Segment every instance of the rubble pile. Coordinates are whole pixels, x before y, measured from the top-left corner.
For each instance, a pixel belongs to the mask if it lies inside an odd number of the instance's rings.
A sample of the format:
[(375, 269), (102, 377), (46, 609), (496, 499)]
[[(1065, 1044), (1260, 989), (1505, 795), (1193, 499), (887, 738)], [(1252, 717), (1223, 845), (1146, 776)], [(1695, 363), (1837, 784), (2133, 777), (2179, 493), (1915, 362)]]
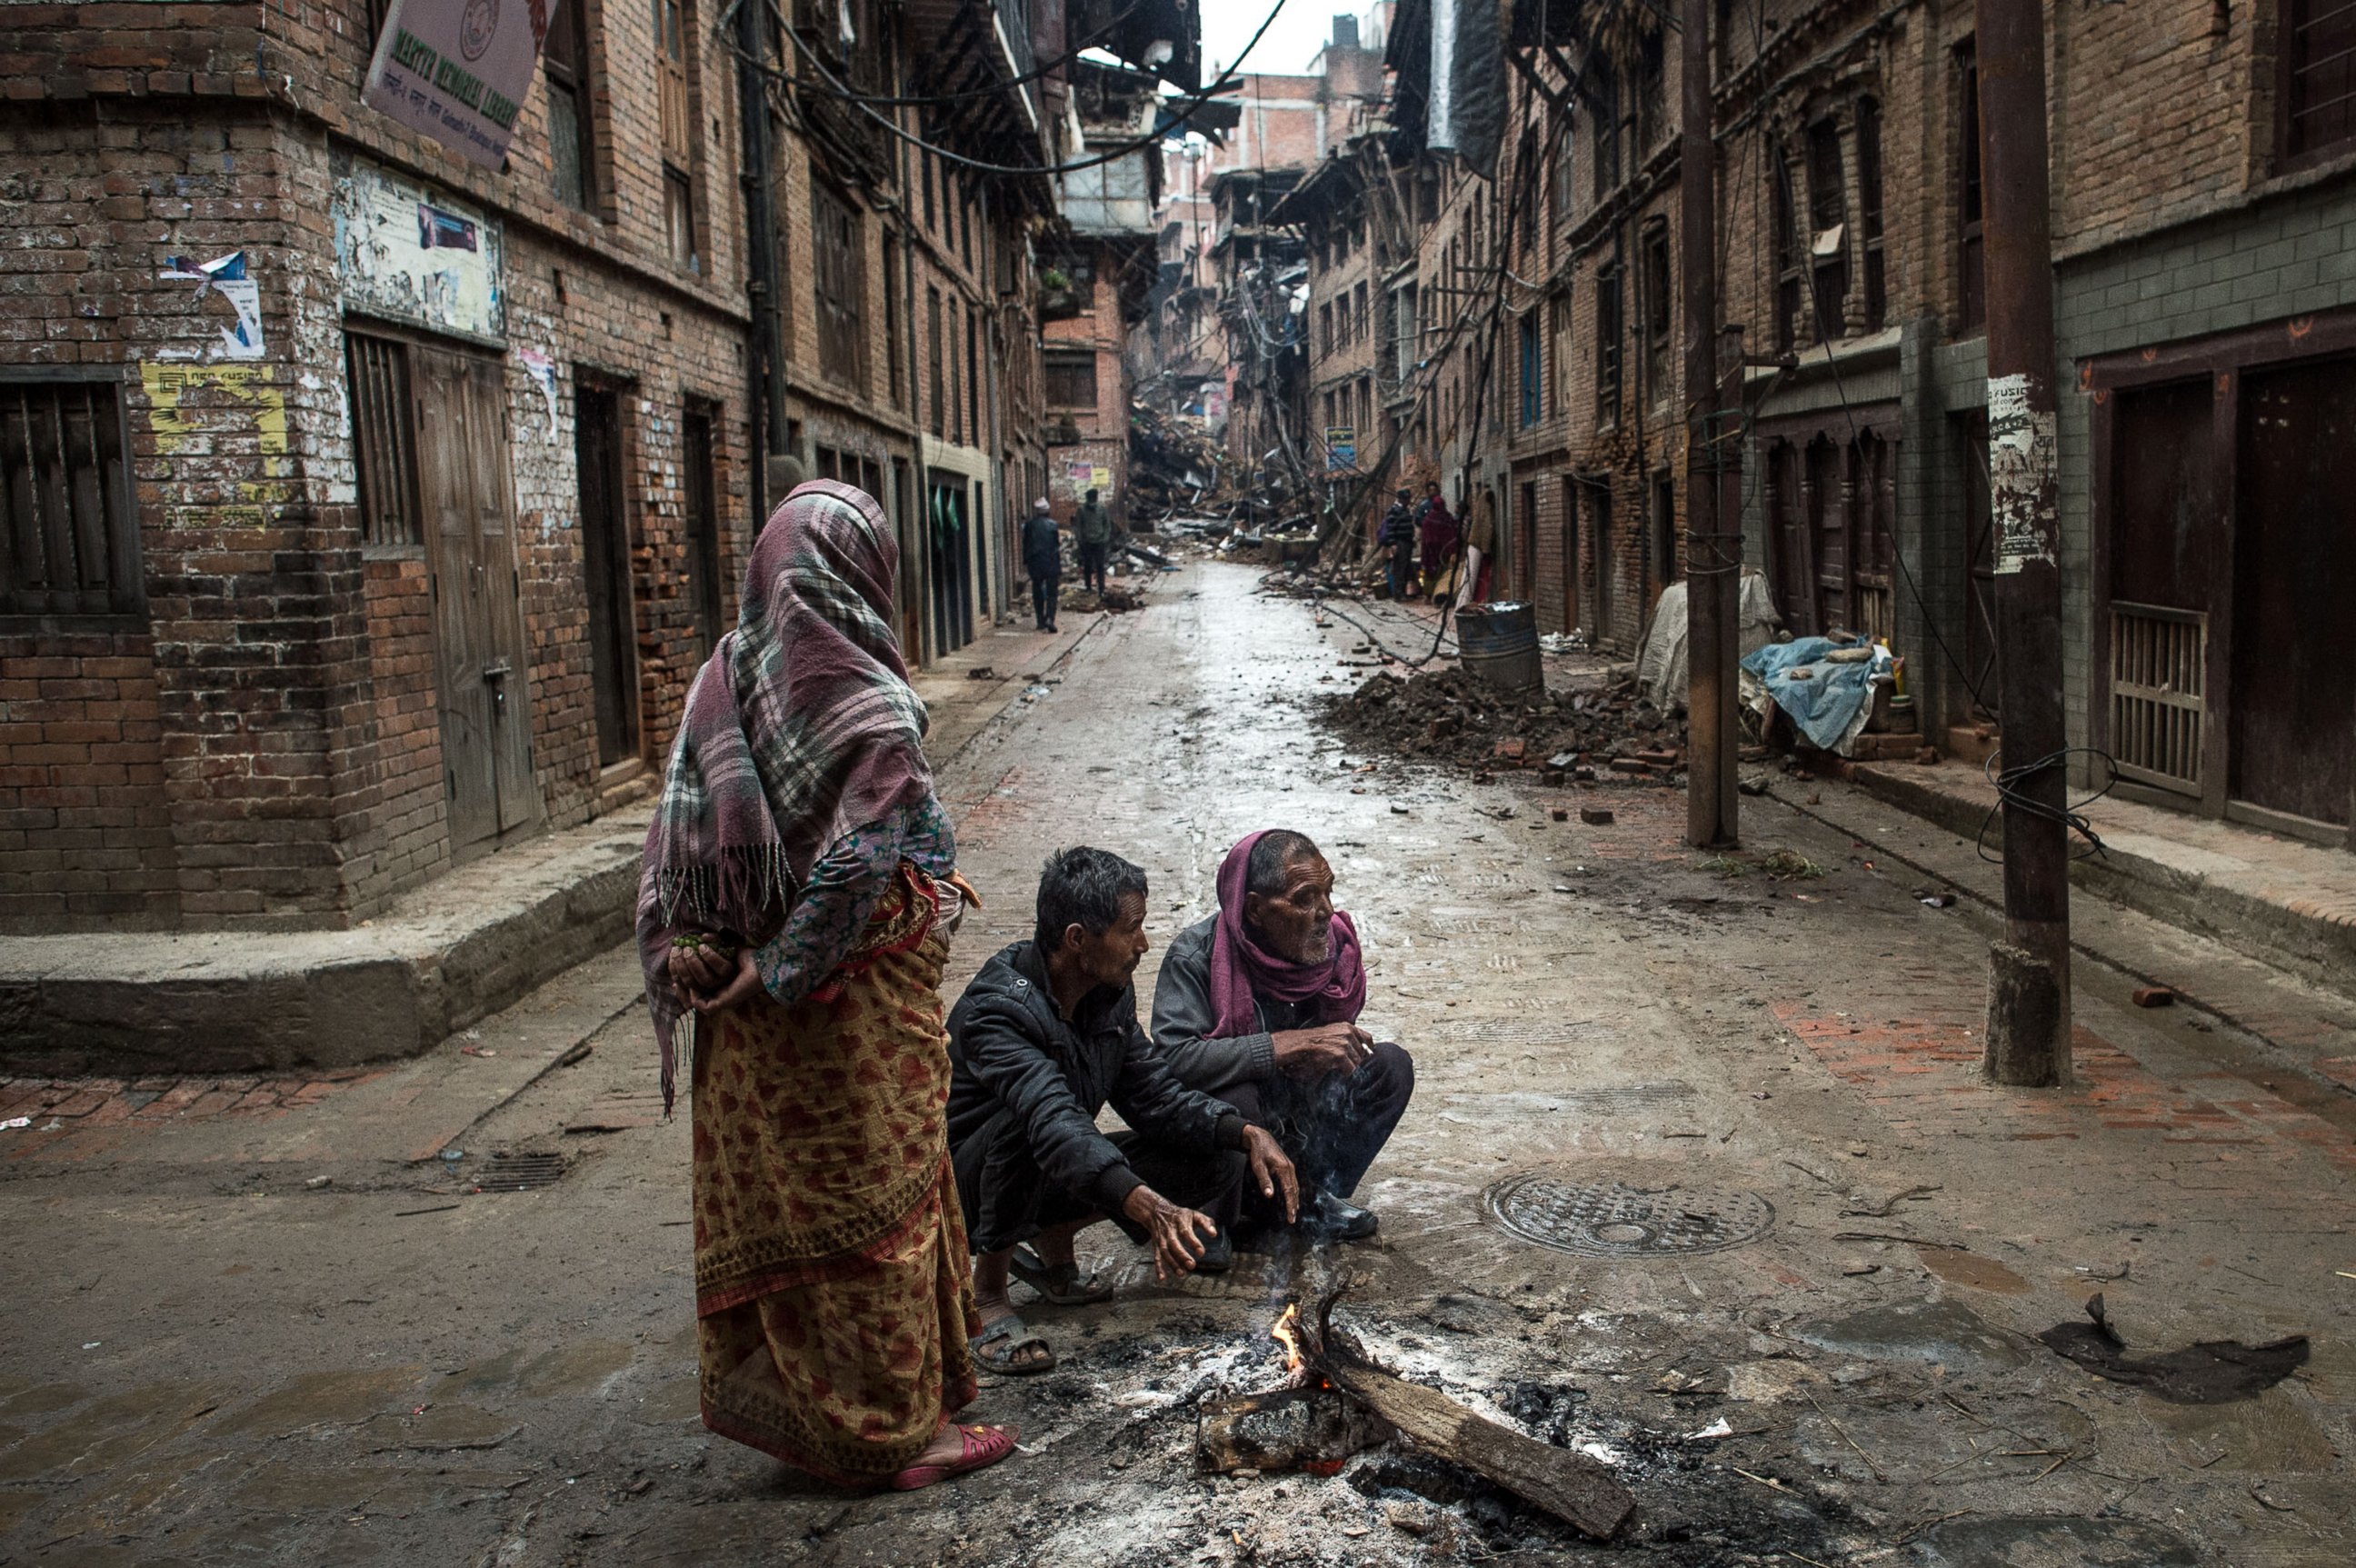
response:
[(1228, 499), (1231, 488), (1226, 471), (1229, 460), (1208, 431), (1198, 422), (1132, 402), (1130, 426), (1130, 498), (1132, 518), (1161, 520), (1183, 511), (1226, 510), (1219, 503)]
[(1508, 696), (1461, 667), (1417, 673), (1404, 680), (1386, 672), (1374, 675), (1354, 693), (1324, 698), (1324, 721), (1337, 735), (1365, 748), (1478, 770), (1541, 769), (1553, 784), (1611, 778), (1623, 783), (1666, 779), (1685, 769), (1685, 725), (1638, 695), (1633, 677), (1615, 673), (1600, 688)]

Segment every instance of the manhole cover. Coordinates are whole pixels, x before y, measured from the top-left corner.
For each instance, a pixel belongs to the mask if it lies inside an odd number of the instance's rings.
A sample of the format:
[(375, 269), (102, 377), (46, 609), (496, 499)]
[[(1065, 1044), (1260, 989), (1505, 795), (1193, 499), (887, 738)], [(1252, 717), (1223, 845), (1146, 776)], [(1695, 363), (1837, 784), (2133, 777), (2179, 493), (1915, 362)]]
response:
[(468, 1185), (480, 1193), (533, 1190), (553, 1186), (564, 1174), (567, 1163), (563, 1155), (557, 1154), (495, 1155), (479, 1165)]
[(1754, 1240), (1768, 1231), (1774, 1219), (1772, 1206), (1754, 1193), (1680, 1185), (1659, 1190), (1642, 1189), (1615, 1181), (1580, 1182), (1555, 1173), (1533, 1172), (1508, 1177), (1492, 1186), (1483, 1196), (1486, 1211), (1504, 1229), (1523, 1240), (1585, 1257), (1619, 1257), (1697, 1253), (1723, 1250)]

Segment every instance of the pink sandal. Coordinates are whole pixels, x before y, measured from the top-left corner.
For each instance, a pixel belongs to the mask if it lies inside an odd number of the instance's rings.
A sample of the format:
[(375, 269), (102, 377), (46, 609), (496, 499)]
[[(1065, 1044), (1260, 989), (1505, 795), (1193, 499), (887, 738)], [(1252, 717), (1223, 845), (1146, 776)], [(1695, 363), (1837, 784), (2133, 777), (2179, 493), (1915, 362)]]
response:
[(895, 1474), (889, 1482), (892, 1489), (905, 1491), (918, 1489), (991, 1466), (1015, 1450), (1016, 1432), (1009, 1426), (958, 1425), (963, 1449), (962, 1456), (953, 1463), (913, 1466)]

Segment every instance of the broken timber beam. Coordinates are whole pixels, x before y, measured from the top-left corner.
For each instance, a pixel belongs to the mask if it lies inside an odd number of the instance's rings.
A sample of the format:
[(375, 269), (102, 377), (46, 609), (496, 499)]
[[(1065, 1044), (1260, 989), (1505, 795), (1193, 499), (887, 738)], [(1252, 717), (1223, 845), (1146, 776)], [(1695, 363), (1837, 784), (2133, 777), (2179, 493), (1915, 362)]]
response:
[[(1610, 1539), (1634, 1509), (1635, 1498), (1607, 1466), (1586, 1454), (1541, 1443), (1478, 1414), (1436, 1390), (1405, 1380), (1371, 1361), (1347, 1335), (1335, 1333), (1330, 1316), (1345, 1285), (1335, 1283), (1301, 1316), (1300, 1332), (1306, 1366), (1424, 1451), (1467, 1467), (1596, 1540)], [(1310, 1273), (1322, 1273), (1313, 1259)]]

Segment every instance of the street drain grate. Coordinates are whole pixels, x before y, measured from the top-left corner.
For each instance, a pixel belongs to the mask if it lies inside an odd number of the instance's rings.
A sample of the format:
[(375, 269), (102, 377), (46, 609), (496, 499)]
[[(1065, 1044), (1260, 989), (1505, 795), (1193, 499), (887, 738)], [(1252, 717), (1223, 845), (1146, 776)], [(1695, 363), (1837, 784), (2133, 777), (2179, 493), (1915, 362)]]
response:
[(1614, 1181), (1581, 1182), (1542, 1170), (1506, 1177), (1487, 1189), (1483, 1201), (1487, 1215), (1508, 1232), (1526, 1240), (1583, 1257), (1606, 1258), (1688, 1254), (1725, 1250), (1760, 1238), (1772, 1227), (1775, 1212), (1766, 1199), (1750, 1192), (1682, 1186), (1650, 1191)]
[(505, 1192), (536, 1190), (552, 1186), (564, 1175), (568, 1161), (561, 1154), (495, 1155), (481, 1163), (467, 1184), (479, 1192)]

